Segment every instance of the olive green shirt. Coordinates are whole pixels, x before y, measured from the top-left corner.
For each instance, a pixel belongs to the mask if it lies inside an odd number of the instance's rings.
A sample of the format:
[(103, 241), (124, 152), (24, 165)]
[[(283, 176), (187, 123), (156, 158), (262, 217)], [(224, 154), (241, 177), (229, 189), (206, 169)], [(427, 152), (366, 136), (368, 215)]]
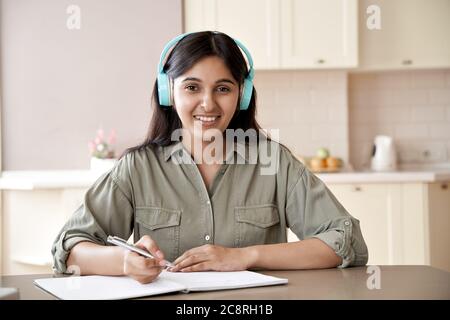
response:
[[(66, 260), (71, 249), (80, 241), (89, 241), (103, 245), (109, 245), (106, 241), (108, 234), (127, 239), (133, 234), (135, 242), (146, 234), (155, 240), (168, 261), (172, 261), (189, 249), (207, 244), (213, 244), (229, 247), (240, 247), (287, 242), (287, 228), (291, 229), (300, 240), (313, 237), (321, 239), (343, 259), (341, 267), (365, 265), (368, 259), (368, 251), (360, 230), (359, 221), (350, 215), (321, 180), (312, 173), (283, 146), (270, 140), (269, 145), (277, 148), (276, 160), (277, 170), (271, 174), (263, 173), (268, 164), (260, 154), (260, 147), (257, 143), (235, 144), (235, 149), (228, 152), (208, 191), (198, 168), (181, 141), (165, 147), (147, 148), (129, 153), (118, 161), (114, 168), (100, 177), (87, 191), (83, 202), (64, 226), (53, 244), (54, 270), (59, 273), (67, 272)], [(256, 151), (258, 155), (256, 161), (249, 156)]]

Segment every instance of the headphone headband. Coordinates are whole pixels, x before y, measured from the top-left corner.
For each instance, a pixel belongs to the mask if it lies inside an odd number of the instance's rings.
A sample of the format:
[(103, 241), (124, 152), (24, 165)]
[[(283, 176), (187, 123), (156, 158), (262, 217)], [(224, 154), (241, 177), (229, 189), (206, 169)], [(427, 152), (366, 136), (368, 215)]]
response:
[[(172, 106), (171, 96), (172, 96), (171, 92), (172, 88), (169, 77), (164, 71), (164, 60), (168, 51), (180, 41), (188, 35), (193, 34), (190, 32), (188, 33), (180, 34), (168, 42), (161, 53), (158, 66), (158, 75), (157, 82), (158, 86), (159, 104), (162, 106)], [(249, 67), (248, 73), (244, 80), (242, 93), (240, 101), (240, 110), (246, 110), (249, 106), (253, 90), (253, 79), (254, 77), (253, 60), (249, 51), (239, 40), (233, 39), (236, 44), (244, 53), (247, 59)]]
[(182, 39), (191, 33), (184, 33), (186, 34), (181, 34), (169, 41), (165, 46), (162, 52), (161, 53), (159, 62), (158, 67), (158, 73), (162, 73), (163, 71), (164, 64), (163, 63), (165, 57), (167, 53), (170, 49), (171, 48)]

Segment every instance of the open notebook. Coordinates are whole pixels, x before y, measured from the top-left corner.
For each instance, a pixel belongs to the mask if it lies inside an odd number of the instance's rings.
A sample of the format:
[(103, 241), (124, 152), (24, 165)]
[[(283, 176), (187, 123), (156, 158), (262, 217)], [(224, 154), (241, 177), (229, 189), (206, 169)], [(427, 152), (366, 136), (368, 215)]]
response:
[(134, 298), (174, 292), (205, 291), (243, 288), (284, 284), (289, 281), (286, 279), (269, 276), (249, 271), (225, 272), (193, 272), (187, 273), (163, 271), (156, 280), (148, 284), (141, 284), (132, 278), (121, 276), (86, 276), (38, 279), (34, 281), (37, 286), (57, 297), (61, 299), (71, 299), (75, 300), (122, 299)]

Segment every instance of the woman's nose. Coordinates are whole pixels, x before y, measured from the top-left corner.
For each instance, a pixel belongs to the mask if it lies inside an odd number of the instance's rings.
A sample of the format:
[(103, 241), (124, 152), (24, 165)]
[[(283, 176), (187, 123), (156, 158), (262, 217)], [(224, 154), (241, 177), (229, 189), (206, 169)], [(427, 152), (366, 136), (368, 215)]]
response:
[(202, 98), (201, 106), (206, 110), (210, 110), (214, 109), (215, 105), (214, 100), (212, 94), (208, 93), (206, 93)]

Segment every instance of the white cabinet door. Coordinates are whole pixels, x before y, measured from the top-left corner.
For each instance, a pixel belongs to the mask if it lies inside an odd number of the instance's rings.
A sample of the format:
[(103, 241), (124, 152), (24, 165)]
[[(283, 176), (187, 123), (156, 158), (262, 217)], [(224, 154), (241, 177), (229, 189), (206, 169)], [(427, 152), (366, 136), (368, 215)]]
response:
[[(432, 183), (419, 183), (365, 184), (327, 184), (329, 188), (349, 213), (360, 221), (361, 230), (369, 251), (369, 259), (368, 264), (377, 265), (393, 264), (398, 265), (428, 265), (450, 271), (450, 232), (450, 182)], [(289, 240), (294, 241), (294, 235)]]
[(334, 193), (351, 215), (360, 220), (361, 229), (369, 250), (369, 264), (417, 264), (430, 265), (430, 233), (432, 233), (427, 213), (428, 207), (427, 184), (421, 183), (398, 183), (396, 184), (371, 184), (353, 185), (349, 184), (335, 185), (329, 185), (330, 190)]
[(281, 59), (283, 68), (329, 68), (356, 67), (358, 63), (357, 28), (357, 0), (282, 0), (281, 5), (281, 33), (282, 37), (281, 46)]
[(429, 184), (428, 189), (429, 204), (428, 219), (429, 227), (430, 231), (429, 235), (430, 263), (433, 266), (450, 272), (450, 190), (450, 182), (435, 183)]
[(3, 217), (2, 270), (3, 274), (14, 274), (51, 273), (52, 258), (51, 253), (51, 246), (61, 228), (67, 220), (82, 203), (86, 188), (73, 189), (21, 190), (3, 190), (3, 201), (2, 205)]
[(244, 1), (236, 0), (218, 1), (220, 0), (185, 0), (185, 32), (191, 32), (207, 30), (215, 30), (223, 32), (234, 38), (241, 41), (248, 49), (252, 55), (255, 69), (276, 69), (280, 67), (279, 54), (280, 43), (279, 18), (279, 0), (248, 0)]
[[(371, 70), (450, 67), (450, 0), (435, 0), (431, 1), (425, 0), (362, 0), (360, 4), (359, 13), (360, 18), (359, 22), (360, 64), (361, 69)], [(365, 12), (370, 5), (375, 5), (380, 9), (381, 29), (370, 30), (367, 26), (367, 18), (374, 15), (373, 11)]]
[(353, 185), (339, 185), (337, 184), (328, 186), (336, 197), (352, 216), (359, 220), (362, 233), (368, 247), (369, 255), (369, 259), (368, 264), (380, 265), (393, 263), (393, 249), (391, 233), (392, 219), (392, 207), (389, 194), (390, 190), (384, 185), (375, 184)]

